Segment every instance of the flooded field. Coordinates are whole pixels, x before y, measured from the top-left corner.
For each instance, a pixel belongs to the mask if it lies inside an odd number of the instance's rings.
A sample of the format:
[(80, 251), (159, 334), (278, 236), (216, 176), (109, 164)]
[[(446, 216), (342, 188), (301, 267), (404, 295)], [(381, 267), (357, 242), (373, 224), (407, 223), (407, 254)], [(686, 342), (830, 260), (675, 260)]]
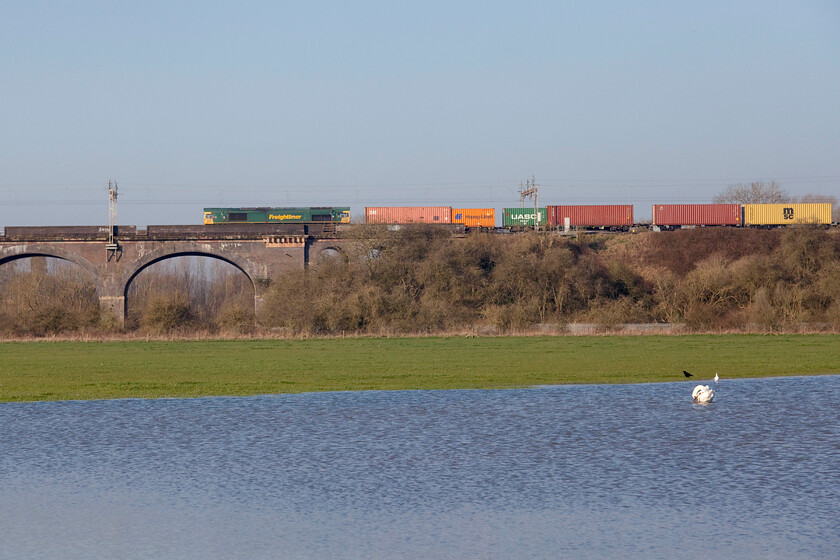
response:
[(7, 403), (0, 405), (0, 522), (3, 532), (2, 558), (559, 558), (823, 558), (840, 556), (840, 414), (840, 375), (742, 380), (721, 379), (712, 405), (691, 404), (692, 382), (630, 385), (558, 386), (496, 391), (383, 391), (226, 398)]

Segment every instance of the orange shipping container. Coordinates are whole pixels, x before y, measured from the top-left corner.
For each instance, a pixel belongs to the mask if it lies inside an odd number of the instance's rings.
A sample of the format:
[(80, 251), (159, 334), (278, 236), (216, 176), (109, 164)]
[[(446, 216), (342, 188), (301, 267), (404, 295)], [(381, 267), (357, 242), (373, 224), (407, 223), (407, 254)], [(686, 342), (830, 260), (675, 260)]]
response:
[(452, 223), (465, 225), (467, 227), (486, 227), (490, 228), (495, 227), (495, 208), (481, 208), (477, 209), (469, 208), (452, 208)]
[(365, 222), (369, 224), (373, 223), (396, 224), (424, 223), (435, 224), (451, 224), (451, 207), (365, 207)]

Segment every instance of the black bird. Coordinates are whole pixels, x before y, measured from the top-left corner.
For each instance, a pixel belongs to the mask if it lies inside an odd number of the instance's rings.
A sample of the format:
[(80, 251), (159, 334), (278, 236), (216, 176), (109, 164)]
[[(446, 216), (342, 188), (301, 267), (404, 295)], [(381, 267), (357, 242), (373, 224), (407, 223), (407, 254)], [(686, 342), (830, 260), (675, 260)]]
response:
[(683, 369), (683, 373), (686, 378), (691, 377), (692, 375), (692, 374), (684, 370)]

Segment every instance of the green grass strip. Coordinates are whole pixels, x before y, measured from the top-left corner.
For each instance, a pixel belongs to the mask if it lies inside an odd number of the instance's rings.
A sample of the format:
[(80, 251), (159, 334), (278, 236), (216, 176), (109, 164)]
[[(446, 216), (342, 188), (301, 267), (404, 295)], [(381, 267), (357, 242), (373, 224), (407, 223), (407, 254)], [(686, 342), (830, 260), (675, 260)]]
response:
[(722, 378), (733, 378), (840, 373), (840, 335), (694, 335), (686, 336), (603, 336), (467, 338), (461, 337), (262, 340), (87, 342), (0, 342), (0, 402), (249, 395), (325, 391), (364, 390), (506, 388), (546, 384), (606, 384), (675, 381), (683, 380), (682, 369), (692, 372), (696, 381), (708, 380), (718, 371)]

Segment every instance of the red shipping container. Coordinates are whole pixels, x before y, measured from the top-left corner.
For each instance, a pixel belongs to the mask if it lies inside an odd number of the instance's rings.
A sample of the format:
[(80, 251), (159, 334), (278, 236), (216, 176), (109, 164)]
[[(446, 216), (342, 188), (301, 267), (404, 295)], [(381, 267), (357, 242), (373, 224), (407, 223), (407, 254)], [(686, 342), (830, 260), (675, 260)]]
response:
[(569, 217), (569, 226), (574, 227), (631, 227), (634, 223), (632, 205), (562, 205), (558, 206), (547, 206), (549, 228), (565, 228), (565, 219)]
[(720, 225), (741, 226), (741, 204), (671, 204), (669, 205), (653, 205), (652, 214), (652, 224), (660, 226), (711, 226)]
[(365, 207), (365, 222), (369, 224), (375, 223), (396, 224), (424, 223), (431, 224), (451, 224), (451, 207)]

